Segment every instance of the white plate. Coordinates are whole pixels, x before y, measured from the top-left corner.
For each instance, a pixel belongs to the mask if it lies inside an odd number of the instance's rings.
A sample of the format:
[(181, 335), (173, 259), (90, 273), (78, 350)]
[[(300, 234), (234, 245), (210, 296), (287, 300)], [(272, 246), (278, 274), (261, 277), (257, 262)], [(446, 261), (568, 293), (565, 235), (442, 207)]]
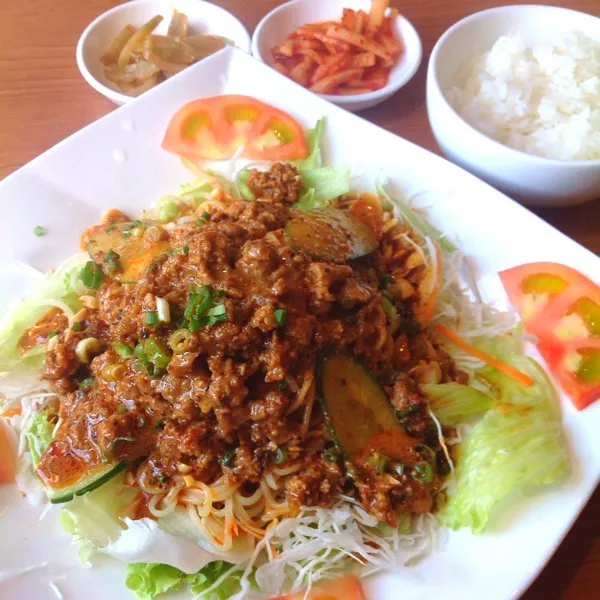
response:
[[(54, 266), (77, 250), (79, 231), (97, 221), (102, 211), (113, 206), (134, 212), (153, 203), (160, 195), (175, 191), (189, 176), (175, 157), (161, 150), (160, 143), (168, 120), (183, 103), (199, 97), (224, 93), (249, 94), (289, 111), (308, 127), (324, 114), (327, 118), (327, 156), (330, 163), (348, 162), (366, 185), (382, 176), (388, 176), (397, 189), (409, 194), (427, 190), (433, 221), (456, 237), (467, 252), (475, 256), (481, 279), (496, 300), (505, 301), (495, 274), (498, 270), (525, 262), (541, 260), (563, 262), (597, 279), (600, 273), (599, 259), (500, 193), (450, 163), (315, 96), (240, 51), (230, 48), (202, 62), (62, 142), (0, 184), (1, 229), (0, 264), (18, 260), (43, 270)], [(417, 567), (368, 581), (369, 597), (381, 600), (405, 600), (505, 600), (517, 596), (528, 586), (557, 547), (597, 485), (600, 473), (600, 402), (579, 413), (563, 397), (564, 429), (572, 456), (572, 474), (558, 485), (528, 494), (510, 503), (482, 537), (464, 531), (449, 534), (443, 547)], [(57, 599), (48, 582), (55, 581), (66, 599), (131, 598), (123, 583), (124, 567), (107, 561), (93, 571), (80, 569), (68, 535), (59, 531), (55, 508), (39, 523), (40, 510), (29, 507), (10, 486), (0, 487), (0, 598)], [(43, 565), (14, 579), (3, 581), (1, 571)], [(15, 283), (14, 270), (0, 271), (0, 290)], [(36, 225), (44, 226), (49, 233), (40, 239), (32, 233)]]

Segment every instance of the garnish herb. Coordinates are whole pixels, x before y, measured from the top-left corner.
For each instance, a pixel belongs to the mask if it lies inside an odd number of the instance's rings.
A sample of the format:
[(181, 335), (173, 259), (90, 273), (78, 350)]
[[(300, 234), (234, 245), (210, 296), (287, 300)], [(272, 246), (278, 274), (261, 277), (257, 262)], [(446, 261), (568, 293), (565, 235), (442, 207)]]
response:
[(115, 350), (121, 357), (126, 358), (132, 357), (134, 353), (134, 349), (129, 345), (119, 341), (117, 341), (112, 345)]
[(101, 267), (93, 261), (88, 261), (80, 273), (80, 279), (85, 287), (92, 289), (98, 289), (104, 278), (104, 274)]
[(287, 314), (288, 314), (286, 309), (276, 309), (274, 312), (275, 323), (276, 322), (278, 326), (282, 326), (286, 324), (287, 318)]
[(159, 324), (159, 320), (158, 313), (155, 311), (147, 311), (145, 314), (145, 322), (147, 325), (156, 326)]
[(286, 448), (281, 446), (275, 450), (273, 457), (275, 464), (280, 465), (286, 462), (288, 456), (288, 452)]
[(367, 465), (375, 468), (378, 473), (382, 473), (384, 472), (389, 461), (388, 457), (384, 455), (377, 452), (375, 452), (367, 459), (366, 463)]
[(38, 225), (34, 229), (34, 234), (39, 237), (41, 237), (45, 235), (46, 231), (43, 227)]
[(79, 322), (74, 322), (71, 327), (72, 330), (78, 332), (82, 331), (83, 327), (83, 325), (81, 321), (77, 321)]
[(85, 390), (94, 387), (96, 383), (96, 381), (94, 377), (88, 377), (80, 382), (79, 387), (80, 390)]
[(235, 450), (231, 450), (224, 455), (219, 459), (222, 466), (228, 467), (232, 464), (235, 457)]
[(430, 483), (433, 481), (434, 473), (433, 468), (431, 464), (427, 462), (420, 462), (413, 467), (411, 475), (415, 481), (422, 483)]

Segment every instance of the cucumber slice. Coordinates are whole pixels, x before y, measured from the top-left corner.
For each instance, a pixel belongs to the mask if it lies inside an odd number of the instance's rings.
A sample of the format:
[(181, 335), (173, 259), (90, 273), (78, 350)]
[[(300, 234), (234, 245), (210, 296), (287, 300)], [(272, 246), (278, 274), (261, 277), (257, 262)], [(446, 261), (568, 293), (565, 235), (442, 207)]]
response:
[(319, 358), (317, 369), (317, 383), (319, 396), (331, 434), (347, 459), (357, 467), (364, 467), (375, 452), (408, 465), (413, 464), (419, 460), (414, 448), (419, 442), (410, 437), (396, 419), (393, 408), (385, 391), (369, 370), (355, 357), (349, 354), (322, 354)]
[(302, 213), (287, 224), (284, 231), (284, 240), (294, 251), (304, 252), (316, 259), (332, 261), (339, 260), (345, 261), (361, 257), (374, 251), (378, 247), (378, 242), (375, 232), (359, 219), (347, 211), (333, 208), (327, 208)]
[(125, 461), (105, 463), (91, 465), (84, 463), (78, 456), (60, 453), (54, 441), (43, 454), (37, 466), (36, 474), (44, 486), (47, 496), (51, 503), (56, 504), (71, 501), (73, 497), (82, 495), (99, 487), (125, 469), (127, 465)]
[(120, 223), (107, 226), (98, 226), (89, 232), (87, 243), (87, 250), (93, 260), (101, 266), (106, 275), (122, 283), (130, 283), (139, 280), (146, 272), (151, 264), (159, 256), (166, 253), (170, 250), (170, 242), (163, 240), (157, 240), (151, 243), (143, 234), (144, 230), (155, 224), (149, 223), (141, 223), (138, 227), (133, 223)]

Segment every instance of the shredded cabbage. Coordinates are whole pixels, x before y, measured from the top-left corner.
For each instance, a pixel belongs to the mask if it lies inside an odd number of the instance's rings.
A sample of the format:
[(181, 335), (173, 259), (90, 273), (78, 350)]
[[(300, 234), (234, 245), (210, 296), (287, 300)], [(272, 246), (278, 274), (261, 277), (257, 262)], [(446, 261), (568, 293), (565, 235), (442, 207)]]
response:
[(397, 214), (417, 233), (423, 237), (428, 237), (437, 241), (444, 252), (450, 253), (459, 249), (442, 233), (426, 220), (426, 218), (414, 210), (406, 203), (398, 199), (391, 197), (387, 192), (381, 182), (376, 182), (376, 188), (377, 194), (393, 206)]

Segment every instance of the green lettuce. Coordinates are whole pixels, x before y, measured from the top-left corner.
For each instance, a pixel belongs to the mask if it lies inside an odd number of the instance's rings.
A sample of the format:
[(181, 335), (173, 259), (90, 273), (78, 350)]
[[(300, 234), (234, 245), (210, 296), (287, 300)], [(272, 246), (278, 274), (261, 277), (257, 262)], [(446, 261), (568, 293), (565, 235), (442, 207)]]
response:
[(377, 194), (388, 203), (395, 208), (399, 215), (404, 221), (408, 225), (417, 233), (424, 237), (428, 237), (438, 242), (441, 248), (444, 252), (451, 253), (458, 249), (447, 237), (430, 223), (420, 214), (414, 210), (406, 203), (390, 196), (380, 182), (377, 182), (376, 187)]
[(428, 400), (430, 407), (442, 425), (452, 427), (465, 422), (488, 411), (494, 405), (494, 399), (484, 392), (469, 386), (453, 382), (441, 384), (424, 384), (419, 387)]
[(7, 314), (0, 324), (0, 371), (4, 370), (8, 371), (20, 366), (35, 369), (41, 368), (45, 353), (43, 348), (37, 347), (24, 354), (19, 347), (19, 341), (26, 330), (31, 327), (48, 312), (51, 306), (43, 303), (48, 300), (60, 301), (64, 303), (76, 313), (82, 306), (78, 299), (85, 289), (79, 278), (82, 268), (89, 257), (81, 254), (71, 259), (55, 272), (46, 276), (35, 287), (32, 293), (13, 310)]
[(306, 138), (308, 152), (308, 156), (303, 159), (299, 159), (288, 161), (300, 171), (307, 170), (312, 170), (323, 166), (323, 161), (321, 145), (322, 140), (325, 130), (326, 119), (324, 117), (319, 119), (313, 128), (308, 131)]
[(79, 554), (83, 562), (87, 562), (93, 554), (96, 549), (105, 547), (120, 535), (126, 526), (119, 516), (133, 500), (137, 492), (134, 488), (124, 484), (124, 475), (119, 475), (96, 489), (81, 496), (76, 496), (62, 508), (60, 515), (60, 522), (63, 529), (72, 535), (79, 546)]
[[(195, 574), (189, 575), (172, 566), (154, 563), (137, 563), (129, 564), (127, 568), (126, 584), (129, 589), (133, 591), (140, 600), (152, 600), (159, 594), (164, 593), (186, 587), (195, 595), (199, 595), (211, 586), (228, 571), (232, 568), (232, 564), (222, 561), (211, 562)], [(212, 591), (214, 600), (226, 600), (241, 589), (239, 584), (243, 570), (238, 570), (230, 575)]]
[(48, 408), (35, 415), (29, 424), (25, 433), (29, 448), (33, 467), (36, 467), (42, 454), (52, 441), (54, 426), (50, 419), (56, 414), (56, 410)]
[(323, 166), (323, 161), (321, 144), (325, 129), (325, 119), (321, 118), (307, 134), (307, 142), (309, 154), (305, 159), (289, 161), (299, 170), (302, 187), (302, 194), (295, 207), (306, 211), (327, 206), (331, 200), (350, 192), (350, 168), (346, 166)]
[[(556, 391), (541, 366), (531, 358), (515, 353), (505, 354), (501, 351), (511, 350), (512, 343), (502, 337), (497, 343), (496, 356), (533, 378), (534, 385), (527, 387), (498, 370), (487, 366), (477, 372), (478, 377), (487, 383), (496, 403), (472, 429), (459, 448), (455, 473), (455, 489), (438, 515), (440, 522), (453, 529), (469, 527), (477, 534), (484, 530), (496, 505), (504, 498), (525, 487), (547, 485), (560, 479), (569, 469), (568, 455), (561, 429), (560, 416)], [(495, 339), (487, 340), (487, 348), (493, 351)]]
[(346, 166), (340, 167), (325, 167), (304, 171), (300, 171), (303, 193), (299, 200), (294, 206), (302, 210), (311, 210), (327, 206), (331, 200), (345, 194), (349, 193), (350, 189), (350, 169)]

